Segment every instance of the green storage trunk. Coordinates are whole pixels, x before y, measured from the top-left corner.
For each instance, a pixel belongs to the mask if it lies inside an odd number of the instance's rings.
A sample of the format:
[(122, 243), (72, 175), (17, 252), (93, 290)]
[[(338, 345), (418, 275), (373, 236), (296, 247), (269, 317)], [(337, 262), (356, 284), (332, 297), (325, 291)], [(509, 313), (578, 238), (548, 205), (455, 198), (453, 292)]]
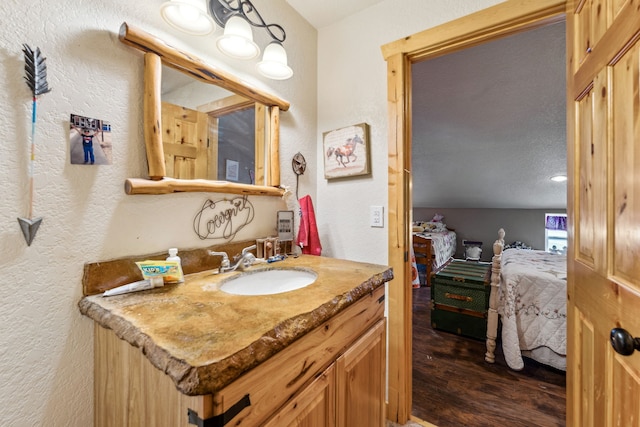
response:
[(432, 300), (431, 323), (433, 328), (482, 340), (486, 340), (488, 304), (489, 306), (491, 263), (470, 262), (459, 260), (453, 260), (435, 275), (432, 281), (431, 296)]

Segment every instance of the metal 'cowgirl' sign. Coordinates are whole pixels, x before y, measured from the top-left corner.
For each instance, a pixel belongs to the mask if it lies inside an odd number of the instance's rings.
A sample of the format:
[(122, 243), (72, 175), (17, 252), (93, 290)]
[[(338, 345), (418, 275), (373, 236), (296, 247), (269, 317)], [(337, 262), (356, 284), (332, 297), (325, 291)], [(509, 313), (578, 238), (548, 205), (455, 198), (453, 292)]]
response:
[(200, 239), (219, 239), (232, 240), (240, 230), (250, 223), (254, 218), (255, 211), (253, 206), (246, 195), (239, 197), (215, 201), (207, 199), (194, 219), (194, 230)]

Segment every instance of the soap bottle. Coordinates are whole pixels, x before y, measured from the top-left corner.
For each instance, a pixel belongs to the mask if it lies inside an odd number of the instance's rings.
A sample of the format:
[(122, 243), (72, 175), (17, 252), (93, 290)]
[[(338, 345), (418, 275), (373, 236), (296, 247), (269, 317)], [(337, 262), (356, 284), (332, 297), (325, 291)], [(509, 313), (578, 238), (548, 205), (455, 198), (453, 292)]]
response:
[(177, 254), (179, 249), (175, 248), (170, 248), (168, 251), (169, 255), (166, 259), (166, 261), (174, 261), (178, 263), (178, 267), (179, 271), (178, 275), (179, 277), (177, 281), (179, 283), (185, 282), (184, 281), (184, 277), (181, 265), (181, 260), (179, 256)]

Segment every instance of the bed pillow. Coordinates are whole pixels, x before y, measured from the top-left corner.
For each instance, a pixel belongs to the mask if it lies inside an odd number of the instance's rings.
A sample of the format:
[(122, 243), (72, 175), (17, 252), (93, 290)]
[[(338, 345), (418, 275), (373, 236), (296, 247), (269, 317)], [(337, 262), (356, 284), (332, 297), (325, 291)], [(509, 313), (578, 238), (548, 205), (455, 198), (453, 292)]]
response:
[(447, 231), (446, 224), (445, 224), (441, 222), (436, 222), (430, 221), (422, 224), (424, 228), (425, 232), (442, 232)]

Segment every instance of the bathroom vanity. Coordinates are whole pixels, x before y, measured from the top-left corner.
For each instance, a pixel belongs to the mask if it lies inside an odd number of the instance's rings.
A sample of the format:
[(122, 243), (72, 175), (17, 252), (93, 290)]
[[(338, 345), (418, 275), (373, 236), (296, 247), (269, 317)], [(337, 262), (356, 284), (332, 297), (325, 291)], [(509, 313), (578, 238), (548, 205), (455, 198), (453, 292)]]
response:
[[(111, 297), (90, 294), (79, 302), (80, 311), (95, 321), (95, 426), (149, 425), (158, 426), (294, 426), (301, 425), (338, 426), (384, 426), (386, 331), (384, 313), (385, 283), (393, 278), (390, 267), (304, 255), (271, 264), (255, 265), (248, 271), (214, 275), (211, 270), (188, 274), (184, 283), (141, 292)], [(318, 278), (307, 287), (278, 294), (250, 296), (228, 294), (218, 288), (232, 277), (264, 269), (296, 269), (316, 272)]]

